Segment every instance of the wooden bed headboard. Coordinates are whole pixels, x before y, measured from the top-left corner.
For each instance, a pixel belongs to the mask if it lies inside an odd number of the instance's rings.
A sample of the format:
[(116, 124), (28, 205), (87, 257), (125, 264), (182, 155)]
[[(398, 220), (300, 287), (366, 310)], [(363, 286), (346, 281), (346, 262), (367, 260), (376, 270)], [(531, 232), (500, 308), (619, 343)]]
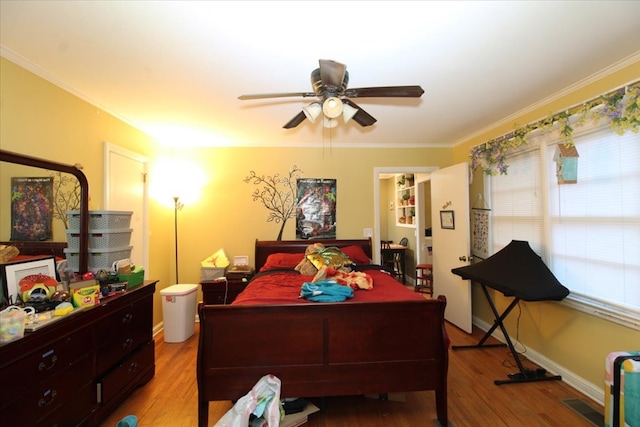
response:
[(38, 255), (51, 255), (58, 258), (66, 258), (64, 250), (67, 246), (67, 242), (41, 241), (8, 241), (6, 242), (0, 242), (0, 245), (9, 245), (17, 247), (21, 255), (37, 256)]
[(339, 248), (353, 245), (362, 247), (362, 248), (369, 258), (372, 258), (372, 243), (370, 238), (368, 239), (328, 239), (306, 240), (290, 240), (268, 241), (261, 241), (256, 239), (255, 246), (255, 270), (258, 271), (265, 263), (268, 256), (274, 253), (304, 253), (306, 248), (311, 244), (316, 243), (321, 243), (326, 247), (337, 247)]
[[(38, 158), (15, 153), (4, 150), (0, 150), (0, 162), (4, 162), (34, 167), (54, 171), (71, 174), (78, 180), (81, 192), (80, 209), (79, 268), (80, 272), (86, 272), (88, 269), (88, 237), (89, 221), (88, 214), (89, 192), (88, 180), (84, 174), (78, 167)], [(53, 255), (65, 258), (64, 249), (66, 246), (66, 242), (57, 242), (39, 241), (33, 242), (23, 241), (17, 242), (12, 241), (8, 242), (2, 242), (2, 244), (17, 246), (21, 254), (28, 255)], [(10, 207), (2, 205), (5, 210)]]

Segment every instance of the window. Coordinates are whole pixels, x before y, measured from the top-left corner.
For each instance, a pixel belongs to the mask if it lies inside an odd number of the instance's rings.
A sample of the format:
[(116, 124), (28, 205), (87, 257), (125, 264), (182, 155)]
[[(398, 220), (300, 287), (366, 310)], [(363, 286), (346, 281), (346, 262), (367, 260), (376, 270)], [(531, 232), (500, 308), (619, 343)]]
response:
[(508, 174), (489, 178), (492, 213), (492, 254), (502, 248), (512, 240), (527, 240), (534, 251), (540, 255), (560, 282), (572, 291), (565, 303), (577, 308), (640, 329), (640, 134), (628, 132), (621, 136), (612, 132), (607, 125), (582, 127), (580, 132), (573, 135), (578, 155), (578, 183), (558, 185), (554, 157), (558, 140), (551, 134), (534, 136), (526, 147), (508, 156)]

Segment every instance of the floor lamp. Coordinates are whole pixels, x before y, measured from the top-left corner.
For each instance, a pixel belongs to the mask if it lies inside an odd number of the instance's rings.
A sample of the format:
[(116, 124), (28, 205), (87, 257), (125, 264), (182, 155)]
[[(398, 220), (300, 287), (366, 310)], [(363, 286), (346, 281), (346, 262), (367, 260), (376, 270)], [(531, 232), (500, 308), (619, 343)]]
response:
[(183, 205), (179, 200), (179, 196), (173, 196), (174, 204), (174, 230), (175, 252), (175, 283), (177, 284), (179, 283), (178, 264), (178, 211), (182, 209)]

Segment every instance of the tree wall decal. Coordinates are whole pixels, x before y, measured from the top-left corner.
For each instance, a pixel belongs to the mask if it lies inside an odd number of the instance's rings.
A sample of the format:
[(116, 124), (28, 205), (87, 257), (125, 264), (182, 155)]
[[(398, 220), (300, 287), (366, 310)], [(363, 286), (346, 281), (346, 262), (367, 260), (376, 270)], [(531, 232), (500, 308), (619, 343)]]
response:
[(273, 176), (257, 175), (254, 171), (250, 171), (250, 175), (245, 178), (243, 182), (253, 184), (258, 186), (252, 194), (253, 201), (260, 201), (265, 208), (269, 211), (267, 222), (274, 222), (281, 225), (276, 240), (282, 240), (283, 233), (287, 220), (295, 217), (297, 200), (296, 196), (297, 188), (297, 179), (302, 176), (303, 171), (299, 169), (295, 164), (285, 177), (275, 173)]

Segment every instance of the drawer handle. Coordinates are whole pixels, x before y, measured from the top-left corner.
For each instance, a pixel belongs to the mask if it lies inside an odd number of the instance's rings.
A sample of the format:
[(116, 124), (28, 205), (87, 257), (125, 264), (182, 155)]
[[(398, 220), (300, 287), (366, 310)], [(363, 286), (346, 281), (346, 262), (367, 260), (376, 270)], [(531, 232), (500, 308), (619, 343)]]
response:
[(128, 372), (130, 374), (134, 373), (137, 369), (138, 365), (137, 362), (132, 362), (129, 367)]
[(134, 340), (131, 338), (127, 338), (123, 343), (123, 349), (125, 349), (129, 347), (133, 344)]
[(127, 314), (123, 316), (122, 321), (123, 324), (128, 324), (132, 322), (133, 318), (133, 314), (129, 313), (127, 313)]
[(57, 394), (57, 390), (52, 391), (39, 399), (38, 404), (39, 407), (42, 407), (50, 405), (54, 400)]
[(38, 367), (39, 371), (49, 370), (49, 369), (53, 368), (57, 361), (57, 357), (55, 354), (50, 358), (51, 362), (49, 365), (47, 365), (44, 360), (40, 362)]

